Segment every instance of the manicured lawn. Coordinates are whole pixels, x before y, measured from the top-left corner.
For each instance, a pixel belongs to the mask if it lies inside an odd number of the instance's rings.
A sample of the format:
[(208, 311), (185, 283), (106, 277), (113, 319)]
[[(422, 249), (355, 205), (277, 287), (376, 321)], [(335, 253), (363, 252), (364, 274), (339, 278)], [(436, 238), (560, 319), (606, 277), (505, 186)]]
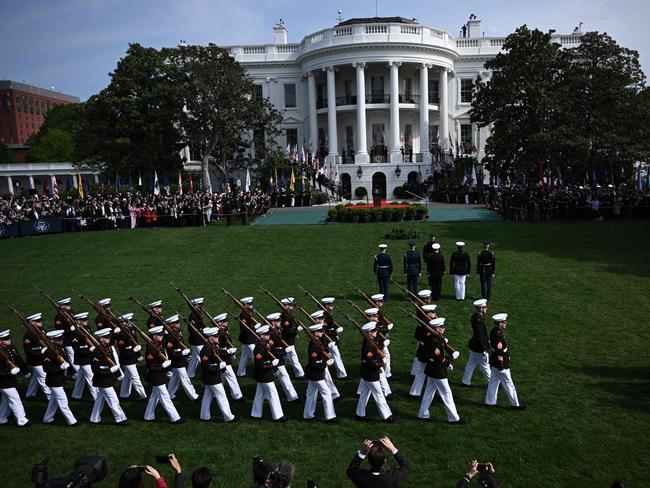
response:
[[(104, 411), (105, 426), (88, 425), (91, 402), (70, 402), (74, 413), (86, 423), (80, 429), (41, 425), (45, 401), (25, 404), (34, 426), (28, 430), (0, 427), (0, 440), (5, 444), (0, 464), (3, 487), (28, 487), (31, 465), (49, 454), (51, 475), (67, 474), (78, 455), (97, 453), (108, 457), (109, 478), (96, 486), (115, 487), (121, 471), (131, 464), (153, 463), (155, 455), (175, 451), (188, 475), (198, 466), (209, 465), (216, 469), (219, 487), (243, 487), (250, 483), (251, 459), (256, 453), (275, 463), (286, 457), (297, 465), (295, 487), (313, 478), (319, 487), (349, 486), (344, 469), (364, 439), (389, 435), (414, 468), (405, 486), (454, 486), (471, 458), (493, 462), (505, 487), (608, 487), (615, 478), (629, 479), (631, 486), (645, 486), (650, 466), (645, 447), (650, 431), (650, 364), (649, 355), (650, 225), (645, 221), (566, 224), (466, 223), (403, 224), (421, 231), (420, 249), (429, 231), (436, 230), (447, 260), (457, 239), (466, 241), (473, 261), (483, 239), (491, 239), (497, 258), (497, 273), (489, 313), (509, 312), (507, 335), (512, 359), (512, 373), (521, 401), (530, 404), (525, 412), (510, 412), (503, 390), (499, 394), (499, 409), (484, 410), (485, 382), (477, 369), (472, 390), (458, 387), (467, 356), (472, 300), (480, 294), (477, 276), (470, 277), (466, 302), (455, 302), (450, 277), (445, 279), (438, 315), (447, 317), (449, 343), (463, 353), (449, 379), (460, 415), (470, 422), (465, 426), (448, 426), (441, 402), (431, 404), (432, 422), (417, 421), (418, 402), (408, 399), (414, 325), (398, 308), (406, 304), (394, 287), (385, 311), (396, 324), (392, 334), (393, 388), (399, 397), (389, 404), (400, 419), (396, 424), (359, 423), (354, 420), (361, 336), (349, 325), (343, 335), (341, 351), (353, 381), (338, 384), (344, 398), (336, 406), (341, 425), (301, 422), (303, 403), (284, 408), (292, 420), (282, 425), (247, 420), (255, 387), (251, 378), (241, 382), (247, 402), (231, 406), (244, 420), (236, 425), (206, 424), (198, 420), (199, 405), (190, 404), (180, 392), (176, 403), (187, 424), (170, 426), (161, 408), (155, 425), (142, 422), (145, 403), (123, 403), (131, 424), (125, 428), (113, 427), (109, 410)], [(258, 283), (279, 295), (294, 295), (310, 311), (314, 308), (298, 289), (298, 283), (318, 296), (345, 294), (363, 305), (346, 283), (347, 279), (371, 293), (377, 289), (372, 274), (372, 254), (393, 224), (152, 229), (58, 235), (0, 241), (1, 299), (25, 313), (44, 312), (48, 330), (55, 313), (31, 286), (34, 282), (58, 299), (80, 289), (95, 299), (111, 296), (118, 312), (136, 311), (137, 324), (144, 324), (144, 314), (130, 305), (124, 293), (132, 294), (145, 303), (163, 298), (167, 314), (187, 309), (168, 281), (172, 280), (190, 295), (206, 297), (205, 307), (214, 314), (237, 310), (220, 291), (223, 286), (238, 296), (255, 295), (257, 308), (267, 314), (277, 307), (258, 290)], [(0, 328), (11, 327), (19, 343), (23, 330), (4, 303), (0, 309)], [(389, 241), (398, 280), (403, 281), (400, 262), (407, 243)], [(303, 337), (296, 349), (304, 363), (306, 345)], [(76, 311), (88, 310), (77, 298), (72, 304)], [(368, 414), (379, 419), (371, 400)], [(296, 384), (302, 396), (307, 384)], [(171, 480), (169, 467), (160, 469)]]

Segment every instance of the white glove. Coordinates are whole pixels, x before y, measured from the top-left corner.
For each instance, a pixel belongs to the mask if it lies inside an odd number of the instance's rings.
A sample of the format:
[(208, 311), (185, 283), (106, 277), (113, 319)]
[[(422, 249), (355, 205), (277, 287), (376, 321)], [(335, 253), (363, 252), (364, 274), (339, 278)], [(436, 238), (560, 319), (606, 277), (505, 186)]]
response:
[(287, 352), (290, 352), (294, 350), (296, 348), (293, 346), (289, 346), (285, 348), (286, 353)]
[(332, 366), (334, 364), (334, 360), (330, 358), (326, 362), (327, 366)]
[(64, 361), (60, 366), (60, 369), (65, 370), (69, 368), (70, 366), (70, 364)]
[(145, 359), (141, 356), (139, 356), (137, 360), (139, 362), (141, 362)]
[(453, 371), (454, 369), (453, 365), (451, 364), (449, 364), (447, 368), (449, 372), (450, 371)]
[(225, 369), (227, 365), (226, 363), (222, 361), (222, 362), (219, 363), (219, 368), (223, 370), (224, 369)]
[(237, 349), (233, 347), (234, 348), (229, 348), (227, 349), (227, 353), (230, 355), (234, 355), (236, 353)]
[(330, 342), (329, 344), (328, 342), (328, 347), (331, 348), (335, 347), (336, 343), (335, 345), (335, 342)]
[(110, 370), (111, 373), (114, 373), (119, 370), (119, 366), (117, 365), (115, 365), (111, 367)]
[(338, 334), (342, 333), (344, 329), (342, 327), (338, 327), (336, 330), (337, 334)]
[(28, 373), (25, 375), (25, 379), (27, 379), (31, 378), (32, 373), (30, 373), (32, 372)]
[(91, 346), (89, 349), (90, 352), (93, 352), (96, 348), (95, 346)]
[(183, 349), (181, 353), (182, 353), (183, 356), (186, 356), (190, 354), (190, 349)]
[(113, 333), (116, 334), (120, 333), (121, 329), (119, 327), (115, 327), (117, 328), (113, 329)]
[(164, 368), (168, 368), (171, 364), (171, 361), (170, 360), (166, 360), (162, 363), (162, 367)]
[(46, 350), (47, 352), (47, 347), (43, 347), (42, 349), (41, 347), (41, 354), (45, 354)]
[(444, 338), (444, 339), (446, 345), (449, 341), (448, 338)]
[(277, 359), (272, 360), (272, 363), (271, 363), (273, 367), (274, 367), (278, 366), (279, 362), (279, 360)]
[(458, 351), (454, 351), (453, 355), (452, 353), (452, 357), (454, 360), (458, 359), (459, 356), (460, 358), (460, 352)]
[(13, 368), (12, 368), (10, 372), (11, 372), (12, 375), (16, 375), (20, 372), (20, 368), (16, 367), (15, 367)]
[(74, 326), (70, 326), (70, 331), (72, 331), (76, 330), (76, 327)]
[(386, 347), (390, 345), (390, 340), (388, 339), (387, 338), (384, 342), (384, 346)]
[(165, 373), (168, 378), (171, 378), (172, 374), (172, 373), (173, 372), (169, 371)]
[(141, 346), (139, 345), (135, 345), (137, 346), (133, 347), (133, 351), (135, 352), (139, 352), (141, 350)]
[(387, 328), (389, 331), (393, 329), (394, 325), (393, 323), (389, 323), (387, 326)]

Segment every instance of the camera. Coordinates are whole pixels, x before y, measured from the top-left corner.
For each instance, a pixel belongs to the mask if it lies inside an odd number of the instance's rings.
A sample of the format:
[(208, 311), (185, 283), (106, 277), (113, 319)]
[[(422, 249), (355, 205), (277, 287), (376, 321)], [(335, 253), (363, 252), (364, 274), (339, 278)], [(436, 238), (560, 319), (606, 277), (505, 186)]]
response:
[(477, 467), (477, 471), (481, 472), (482, 471), (489, 471), (489, 465), (487, 464), (478, 464)]
[(102, 481), (107, 476), (107, 466), (105, 458), (98, 456), (85, 455), (80, 457), (75, 461), (73, 470), (69, 475), (51, 479), (48, 476), (48, 467), (49, 457), (44, 458), (41, 462), (35, 465), (32, 470), (32, 478), (35, 488), (90, 488), (94, 482)]

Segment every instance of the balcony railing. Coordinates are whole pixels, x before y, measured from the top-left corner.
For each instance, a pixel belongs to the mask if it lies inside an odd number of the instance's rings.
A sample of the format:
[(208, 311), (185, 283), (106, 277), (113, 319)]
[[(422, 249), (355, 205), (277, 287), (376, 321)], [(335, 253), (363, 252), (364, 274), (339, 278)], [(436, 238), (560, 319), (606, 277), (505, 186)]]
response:
[[(365, 99), (366, 104), (389, 104), (391, 98), (389, 94), (366, 94)], [(398, 103), (403, 104), (419, 104), (421, 100), (421, 96), (418, 94), (414, 94), (400, 93)], [(336, 106), (357, 105), (357, 95), (345, 95), (336, 97)], [(328, 108), (328, 101), (325, 97), (316, 101), (317, 109)], [(429, 94), (429, 104), (438, 104), (440, 99), (434, 98)]]

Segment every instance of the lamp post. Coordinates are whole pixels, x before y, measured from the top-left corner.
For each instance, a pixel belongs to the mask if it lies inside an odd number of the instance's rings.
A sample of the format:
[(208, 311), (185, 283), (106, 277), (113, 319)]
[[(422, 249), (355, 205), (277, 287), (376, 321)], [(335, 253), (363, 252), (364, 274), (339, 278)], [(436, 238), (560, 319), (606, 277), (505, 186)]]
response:
[(358, 179), (361, 179), (363, 174), (363, 171), (361, 167), (359, 167), (356, 173), (357, 173)]
[(399, 178), (401, 174), (401, 169), (399, 165), (398, 164), (395, 170), (395, 173), (398, 179), (399, 179)]

